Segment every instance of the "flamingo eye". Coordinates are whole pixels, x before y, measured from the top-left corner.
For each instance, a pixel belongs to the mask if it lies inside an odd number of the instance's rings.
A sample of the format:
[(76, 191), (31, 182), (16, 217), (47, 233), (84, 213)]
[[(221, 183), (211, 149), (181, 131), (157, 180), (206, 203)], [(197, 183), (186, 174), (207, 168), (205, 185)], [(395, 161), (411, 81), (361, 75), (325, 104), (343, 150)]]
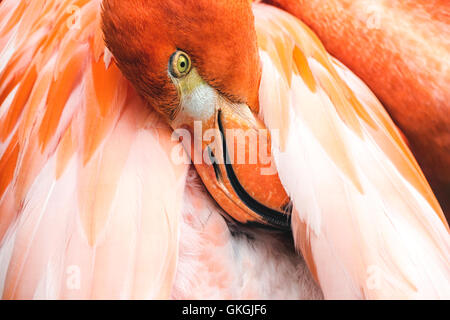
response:
[(169, 70), (170, 72), (173, 77), (180, 78), (188, 74), (191, 68), (191, 61), (188, 55), (185, 53), (181, 51), (177, 51), (170, 57)]

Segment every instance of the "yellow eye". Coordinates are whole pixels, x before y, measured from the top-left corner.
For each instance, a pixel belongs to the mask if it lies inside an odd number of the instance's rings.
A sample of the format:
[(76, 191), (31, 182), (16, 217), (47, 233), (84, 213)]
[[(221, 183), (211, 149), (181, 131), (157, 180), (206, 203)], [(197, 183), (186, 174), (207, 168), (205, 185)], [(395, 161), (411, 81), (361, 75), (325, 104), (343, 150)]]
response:
[(171, 57), (169, 65), (169, 68), (170, 72), (174, 77), (179, 78), (184, 76), (188, 74), (191, 68), (191, 61), (188, 55), (185, 53), (181, 51), (176, 51)]

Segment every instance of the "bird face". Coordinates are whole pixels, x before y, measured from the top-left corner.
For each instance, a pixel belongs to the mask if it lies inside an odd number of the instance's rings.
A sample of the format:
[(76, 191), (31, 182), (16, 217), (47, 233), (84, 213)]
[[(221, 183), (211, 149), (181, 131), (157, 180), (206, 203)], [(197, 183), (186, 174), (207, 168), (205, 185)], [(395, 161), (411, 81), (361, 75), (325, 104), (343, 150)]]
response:
[(183, 140), (184, 145), (205, 185), (216, 200), (230, 216), (243, 223), (256, 222), (286, 229), (289, 225), (289, 200), (272, 166), (272, 159), (270, 155), (270, 136), (262, 123), (255, 118), (249, 106), (244, 103), (234, 102), (225, 97), (202, 78), (196, 68), (192, 66), (192, 62), (188, 53), (178, 50), (172, 54), (168, 64), (169, 77), (177, 90), (180, 103), (169, 123), (175, 131), (179, 133)]
[(131, 1), (103, 0), (103, 27), (106, 44), (113, 54), (121, 70), (145, 100), (162, 115), (180, 137), (205, 186), (221, 207), (233, 218), (242, 223), (255, 223), (269, 225), (279, 228), (288, 228), (290, 217), (290, 201), (278, 177), (270, 151), (271, 136), (262, 122), (255, 117), (254, 112), (258, 112), (258, 89), (261, 74), (253, 18), (249, 1), (207, 0)]

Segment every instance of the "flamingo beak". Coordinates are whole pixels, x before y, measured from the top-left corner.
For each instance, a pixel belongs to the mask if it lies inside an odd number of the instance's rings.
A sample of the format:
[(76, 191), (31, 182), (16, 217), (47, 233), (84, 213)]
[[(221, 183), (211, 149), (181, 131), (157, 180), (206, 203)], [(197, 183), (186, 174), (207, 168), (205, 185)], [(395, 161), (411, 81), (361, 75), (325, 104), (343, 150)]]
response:
[[(182, 130), (183, 144), (203, 182), (211, 195), (229, 216), (241, 223), (248, 224), (268, 225), (280, 229), (290, 229), (291, 202), (283, 187), (276, 171), (274, 161), (270, 151), (271, 141), (271, 135), (267, 130), (262, 122), (256, 118), (247, 105), (243, 104), (235, 104), (223, 97), (214, 89), (197, 77), (196, 84), (189, 86), (189, 92), (179, 91), (181, 98), (180, 110), (171, 124), (175, 131)], [(186, 139), (185, 131), (189, 132), (190, 139)]]

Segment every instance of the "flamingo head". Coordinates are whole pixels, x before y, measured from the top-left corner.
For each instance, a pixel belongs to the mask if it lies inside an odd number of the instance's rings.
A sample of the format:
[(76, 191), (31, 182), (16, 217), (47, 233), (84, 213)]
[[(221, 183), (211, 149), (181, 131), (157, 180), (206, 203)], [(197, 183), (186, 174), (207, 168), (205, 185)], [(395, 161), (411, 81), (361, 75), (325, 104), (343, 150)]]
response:
[(139, 0), (128, 1), (118, 0), (103, 0), (103, 28), (106, 45), (114, 56), (121, 70), (148, 104), (161, 114), (167, 122), (182, 138), (183, 144), (207, 189), (227, 214), (239, 222), (269, 225), (280, 228), (288, 228), (290, 219), (290, 201), (279, 179), (270, 154), (271, 136), (254, 114), (258, 112), (259, 106), (258, 100), (261, 71), (254, 20), (249, 0), (230, 1), (226, 0), (171, 0), (161, 1)]

